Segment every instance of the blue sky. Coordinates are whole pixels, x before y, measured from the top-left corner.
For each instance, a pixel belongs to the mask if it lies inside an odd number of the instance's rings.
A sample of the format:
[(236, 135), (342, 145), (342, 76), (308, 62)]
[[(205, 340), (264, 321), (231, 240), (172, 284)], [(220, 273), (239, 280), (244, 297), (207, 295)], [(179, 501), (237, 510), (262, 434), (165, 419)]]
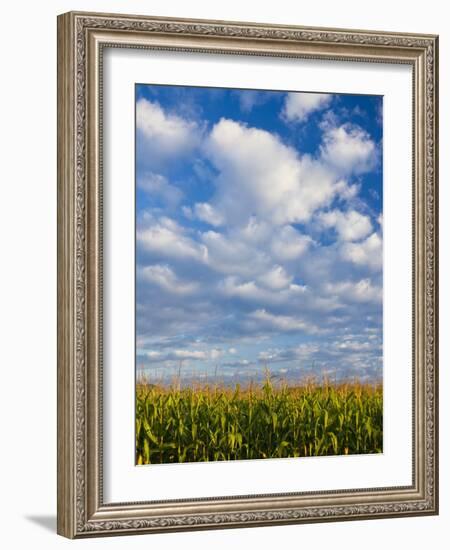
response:
[(185, 377), (216, 377), (231, 382), (259, 378), (266, 369), (292, 382), (310, 375), (380, 380), (382, 375), (382, 97), (371, 96), (144, 85), (136, 85), (136, 366), (152, 374), (169, 380), (181, 367)]

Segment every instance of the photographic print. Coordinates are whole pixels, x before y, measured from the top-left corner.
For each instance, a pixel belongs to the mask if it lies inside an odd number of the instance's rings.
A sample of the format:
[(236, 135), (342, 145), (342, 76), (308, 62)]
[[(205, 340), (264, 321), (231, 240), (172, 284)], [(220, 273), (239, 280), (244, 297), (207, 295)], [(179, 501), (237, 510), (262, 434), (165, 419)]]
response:
[(136, 94), (136, 463), (145, 464), (379, 453), (383, 450), (382, 326), (382, 96), (208, 88), (138, 84)]

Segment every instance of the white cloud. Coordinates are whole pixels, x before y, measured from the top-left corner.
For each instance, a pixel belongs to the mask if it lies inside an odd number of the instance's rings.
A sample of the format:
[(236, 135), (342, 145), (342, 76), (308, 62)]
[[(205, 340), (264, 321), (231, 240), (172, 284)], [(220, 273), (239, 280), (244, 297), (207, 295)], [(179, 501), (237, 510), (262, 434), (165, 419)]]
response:
[[(238, 298), (242, 301), (248, 303), (256, 303), (269, 306), (276, 305), (290, 305), (295, 300), (303, 297), (307, 289), (304, 286), (292, 283), (285, 285), (284, 284), (289, 276), (286, 274), (276, 276), (273, 272), (272, 277), (268, 276), (263, 286), (252, 280), (243, 280), (234, 276), (225, 277), (218, 285), (218, 290), (224, 295), (229, 297)], [(264, 275), (260, 276), (264, 279)], [(269, 284), (273, 285), (271, 288)]]
[(270, 294), (266, 290), (262, 289), (253, 281), (249, 281), (241, 282), (237, 277), (231, 276), (222, 280), (219, 285), (219, 290), (228, 297), (237, 297), (248, 301), (266, 301)]
[(271, 224), (265, 220), (258, 219), (254, 216), (251, 216), (246, 224), (242, 227), (235, 228), (236, 234), (236, 238), (240, 241), (253, 246), (265, 245), (271, 237), (274, 230)]
[(235, 225), (245, 225), (253, 216), (272, 225), (281, 225), (298, 222), (307, 222), (317, 209), (329, 205), (335, 195), (343, 191), (341, 182), (337, 183), (335, 174), (320, 162), (307, 155), (300, 157), (296, 150), (284, 144), (277, 135), (260, 129), (249, 127), (229, 119), (221, 119), (213, 128), (207, 141), (206, 152), (220, 173), (216, 181), (217, 192), (211, 203), (221, 213), (228, 224)]
[(314, 343), (304, 343), (295, 347), (279, 349), (281, 348), (273, 348), (265, 350), (259, 353), (258, 358), (260, 362), (268, 362), (272, 363), (295, 360), (305, 360), (316, 354), (320, 351), (319, 345)]
[(293, 347), (273, 347), (260, 352), (258, 356), (259, 362), (264, 364), (289, 363), (288, 370), (293, 376), (330, 375), (338, 377), (358, 376), (362, 380), (368, 373), (363, 371), (372, 370), (374, 375), (382, 361), (380, 344), (376, 342), (368, 342), (361, 339), (360, 335), (352, 335), (348, 338), (343, 337), (339, 340), (322, 340), (320, 344), (309, 342)]
[(260, 276), (258, 280), (265, 286), (273, 290), (280, 290), (289, 287), (292, 281), (293, 277), (286, 272), (282, 266), (276, 265), (268, 271)]
[(213, 349), (209, 351), (209, 355), (212, 360), (218, 359), (218, 358), (222, 356), (223, 353), (222, 350), (218, 349)]
[(239, 367), (247, 367), (252, 364), (250, 362), (250, 361), (246, 359), (241, 359), (239, 360), (226, 362), (222, 364), (223, 365), (221, 366), (234, 368)]
[(350, 281), (343, 281), (332, 283), (326, 283), (324, 286), (325, 290), (328, 294), (337, 296), (353, 302), (378, 302), (382, 300), (382, 290), (379, 286), (374, 286), (369, 278), (366, 278), (356, 282)]
[(196, 203), (194, 207), (194, 211), (195, 215), (198, 219), (207, 223), (215, 227), (223, 225), (224, 221), (223, 217), (211, 204), (207, 203)]
[(139, 275), (146, 281), (156, 285), (160, 288), (168, 292), (178, 295), (185, 295), (194, 293), (198, 288), (198, 284), (194, 282), (185, 282), (179, 279), (170, 267), (166, 265), (155, 264), (153, 265), (146, 266), (140, 269)]
[(354, 210), (344, 212), (335, 209), (331, 211), (325, 212), (318, 215), (319, 221), (324, 228), (335, 228), (340, 239), (344, 241), (352, 241), (361, 239), (367, 236), (372, 230), (372, 225), (369, 217), (362, 214)]
[(168, 113), (162, 108), (158, 102), (152, 102), (142, 97), (136, 104), (136, 125), (142, 136), (140, 141), (144, 142), (145, 148), (141, 151), (140, 158), (145, 157), (146, 153), (154, 157), (157, 155), (171, 155), (178, 154), (189, 151), (198, 145), (201, 137), (201, 129), (197, 122), (185, 119), (175, 114)]
[(264, 309), (259, 309), (249, 314), (248, 318), (254, 321), (257, 321), (266, 326), (272, 329), (283, 331), (301, 331), (309, 333), (314, 333), (318, 332), (317, 327), (310, 323), (309, 323), (302, 319), (295, 317), (283, 315), (276, 315), (269, 312)]
[(280, 228), (273, 236), (271, 242), (271, 250), (276, 259), (283, 261), (295, 260), (304, 254), (308, 249), (312, 243), (311, 237), (301, 234), (290, 225), (287, 225)]
[(137, 183), (138, 187), (153, 196), (160, 198), (169, 206), (173, 207), (179, 204), (183, 196), (182, 191), (177, 187), (169, 183), (166, 177), (160, 174), (149, 172), (142, 177), (138, 178)]
[(198, 361), (202, 361), (215, 360), (221, 356), (223, 352), (219, 349), (201, 350), (175, 349), (166, 353), (160, 351), (150, 350), (145, 352), (144, 355), (149, 363), (163, 363), (167, 362), (191, 360)]
[(333, 96), (329, 94), (310, 93), (300, 92), (289, 92), (286, 96), (282, 112), (282, 116), (285, 120), (297, 122), (304, 122), (310, 114), (321, 109), (323, 109), (329, 105)]
[(345, 180), (339, 180), (336, 185), (336, 190), (340, 198), (344, 200), (349, 201), (357, 196), (360, 189), (360, 185), (356, 184), (349, 185)]
[(342, 342), (338, 342), (337, 341), (336, 346), (339, 350), (356, 351), (366, 351), (372, 349), (371, 343), (367, 342), (350, 341), (348, 342), (344, 341)]
[(220, 273), (247, 276), (254, 276), (269, 267), (269, 260), (264, 251), (256, 246), (247, 243), (239, 238), (239, 233), (234, 234), (225, 234), (210, 230), (201, 234), (201, 239), (208, 251), (208, 264), (210, 268)]
[(378, 270), (382, 268), (382, 263), (383, 259), (382, 252), (382, 240), (378, 233), (374, 232), (368, 238), (361, 242), (357, 243), (345, 243), (341, 250), (342, 258), (360, 266), (366, 266), (374, 270)]
[(345, 124), (338, 127), (330, 127), (325, 124), (325, 130), (323, 136), (323, 143), (321, 146), (321, 159), (338, 173), (344, 174), (348, 174), (352, 173), (359, 174), (369, 171), (375, 167), (377, 156), (377, 150), (376, 145), (367, 132), (358, 126), (349, 124)]
[(183, 214), (187, 219), (191, 220), (195, 219), (195, 216), (193, 211), (192, 208), (186, 205), (183, 205), (181, 209)]
[(185, 230), (174, 221), (167, 217), (163, 217), (157, 222), (153, 222), (148, 226), (137, 230), (137, 240), (143, 249), (160, 255), (166, 257), (186, 259), (192, 259), (203, 262), (207, 261), (207, 248), (193, 239), (186, 235)]
[(270, 95), (266, 92), (261, 92), (254, 90), (235, 90), (235, 96), (238, 97), (239, 102), (242, 112), (247, 114), (251, 112), (255, 106), (259, 106), (265, 103), (269, 99)]

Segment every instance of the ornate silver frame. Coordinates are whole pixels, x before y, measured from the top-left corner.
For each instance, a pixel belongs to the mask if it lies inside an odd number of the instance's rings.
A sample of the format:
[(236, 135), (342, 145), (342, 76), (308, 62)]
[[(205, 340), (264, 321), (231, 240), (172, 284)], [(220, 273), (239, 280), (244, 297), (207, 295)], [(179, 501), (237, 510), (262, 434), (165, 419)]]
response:
[[(93, 536), (172, 531), (438, 514), (438, 271), (437, 161), (438, 147), (438, 36), (258, 24), (71, 12), (58, 17), (58, 533), (71, 538)], [(102, 498), (102, 196), (101, 112), (102, 51), (105, 46), (224, 53), (410, 64), (413, 69), (413, 305), (413, 485), (404, 487), (199, 499), (176, 501), (105, 504)]]

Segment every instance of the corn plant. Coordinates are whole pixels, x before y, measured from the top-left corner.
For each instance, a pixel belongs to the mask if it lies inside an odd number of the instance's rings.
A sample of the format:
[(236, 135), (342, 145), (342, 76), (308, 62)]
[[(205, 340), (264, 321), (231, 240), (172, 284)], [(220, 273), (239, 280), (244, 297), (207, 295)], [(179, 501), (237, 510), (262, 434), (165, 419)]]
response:
[(300, 386), (274, 385), (268, 377), (262, 386), (249, 388), (214, 386), (180, 388), (177, 384), (167, 387), (145, 384), (138, 384), (136, 395), (136, 464), (169, 463), (254, 459), (378, 453), (382, 452), (383, 432), (383, 406), (382, 387), (378, 385), (351, 383), (334, 384), (310, 382)]

